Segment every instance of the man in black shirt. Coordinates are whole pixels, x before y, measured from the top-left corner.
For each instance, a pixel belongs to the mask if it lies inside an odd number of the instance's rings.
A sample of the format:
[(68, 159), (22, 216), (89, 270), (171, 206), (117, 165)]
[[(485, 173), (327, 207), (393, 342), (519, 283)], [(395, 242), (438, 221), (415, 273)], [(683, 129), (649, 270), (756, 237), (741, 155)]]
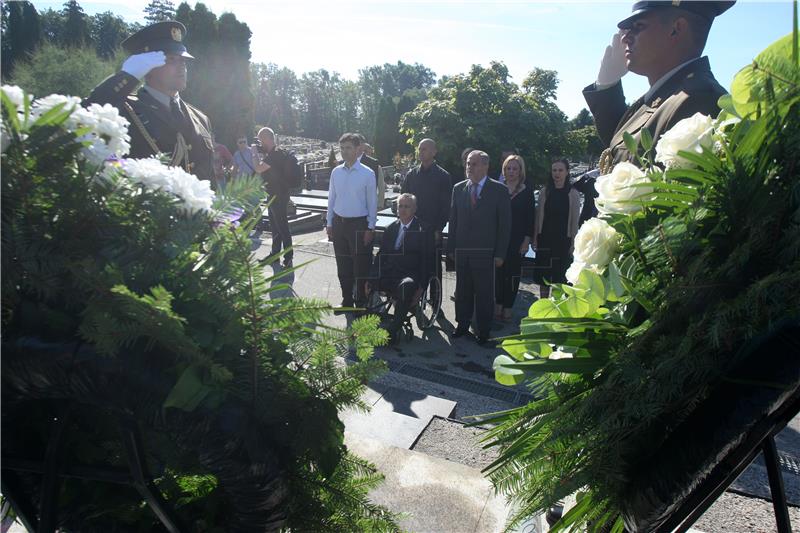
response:
[(279, 253), (281, 249), (288, 250), (283, 257), (285, 266), (292, 266), (292, 239), (289, 226), (287, 209), (290, 197), (290, 181), (292, 169), (290, 167), (293, 163), (287, 152), (276, 145), (277, 141), (275, 133), (272, 129), (265, 127), (258, 131), (258, 139), (260, 144), (259, 153), (262, 160), (254, 169), (261, 174), (271, 201), (269, 208), (269, 219), (272, 236), (272, 255)]
[[(452, 183), (450, 174), (436, 163), (435, 157), (437, 153), (436, 144), (432, 139), (426, 138), (421, 141), (418, 146), (418, 158), (421, 163), (408, 172), (401, 188), (401, 192), (413, 194), (417, 200), (417, 210), (416, 215), (422, 222), (424, 227), (429, 228), (434, 234), (437, 250), (441, 248), (442, 240), (442, 232), (448, 221), (452, 191)], [(436, 260), (436, 268), (437, 276), (441, 282), (442, 275), (440, 255), (437, 251)]]

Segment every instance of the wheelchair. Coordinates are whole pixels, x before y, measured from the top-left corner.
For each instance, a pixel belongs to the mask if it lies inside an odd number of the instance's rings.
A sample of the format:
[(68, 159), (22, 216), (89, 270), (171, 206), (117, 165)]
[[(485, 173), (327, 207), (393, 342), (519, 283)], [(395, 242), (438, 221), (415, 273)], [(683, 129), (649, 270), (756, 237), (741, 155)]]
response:
[[(413, 303), (397, 335), (410, 340), (414, 337), (411, 321), (413, 317), (419, 330), (424, 331), (433, 327), (440, 312), (442, 301), (442, 292), (441, 281), (434, 273), (427, 281), (417, 301)], [(379, 316), (382, 322), (393, 319), (392, 311), (395, 307), (393, 299), (387, 292), (373, 288), (367, 296), (366, 311), (370, 314), (375, 314)]]

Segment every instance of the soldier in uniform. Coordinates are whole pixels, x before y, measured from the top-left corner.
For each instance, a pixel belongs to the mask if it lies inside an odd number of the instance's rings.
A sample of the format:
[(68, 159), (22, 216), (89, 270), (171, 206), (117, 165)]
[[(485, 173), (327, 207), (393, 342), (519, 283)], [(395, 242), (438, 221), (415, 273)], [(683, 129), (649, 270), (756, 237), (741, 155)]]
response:
[[(616, 163), (635, 159), (624, 144), (623, 135), (626, 131), (639, 141), (642, 129), (647, 128), (656, 141), (677, 122), (698, 112), (713, 116), (719, 112), (717, 101), (726, 92), (713, 76), (707, 56), (701, 57), (713, 19), (730, 8), (736, 1), (638, 1), (633, 6), (632, 14), (618, 24), (619, 31), (613, 38), (604, 55), (596, 82), (583, 90), (586, 102), (594, 116), (599, 136), (608, 147), (601, 156), (600, 169), (603, 174), (608, 173)], [(649, 92), (627, 107), (620, 80), (629, 71), (647, 77), (650, 84)]]
[[(182, 42), (186, 34), (185, 25), (175, 21), (166, 21), (151, 25), (132, 35), (122, 42), (123, 49), (130, 55), (122, 65), (122, 70), (103, 81), (92, 92), (85, 103), (111, 103), (130, 121), (129, 132), (131, 139), (130, 157), (143, 158), (164, 153), (170, 158), (172, 166), (179, 166), (201, 179), (209, 180), (214, 184), (213, 152), (214, 146), (210, 125), (206, 115), (180, 98), (180, 92), (186, 88), (187, 74), (186, 61), (193, 59)], [(142, 80), (144, 84), (136, 94), (132, 94)]]

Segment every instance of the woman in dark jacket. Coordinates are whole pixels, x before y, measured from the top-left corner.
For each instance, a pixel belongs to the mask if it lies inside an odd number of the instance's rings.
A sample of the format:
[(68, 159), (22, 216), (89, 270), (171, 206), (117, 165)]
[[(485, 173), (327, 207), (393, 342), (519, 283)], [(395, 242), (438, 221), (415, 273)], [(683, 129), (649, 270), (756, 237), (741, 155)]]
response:
[(517, 155), (510, 155), (504, 161), (502, 167), (502, 173), (511, 198), (511, 226), (509, 243), (503, 265), (495, 270), (495, 318), (507, 322), (511, 319), (513, 306), (519, 287), (522, 259), (528, 251), (533, 234), (534, 224), (534, 203), (533, 188), (526, 186), (525, 171), (525, 165), (523, 159)]
[(551, 165), (551, 176), (546, 185), (540, 190), (535, 222), (533, 246), (536, 253), (536, 264), (534, 280), (540, 287), (540, 297), (547, 298), (550, 294), (550, 287), (546, 283), (566, 283), (565, 273), (572, 261), (573, 242), (579, 226), (580, 203), (579, 193), (569, 184), (569, 162), (565, 159), (561, 158), (553, 161)]

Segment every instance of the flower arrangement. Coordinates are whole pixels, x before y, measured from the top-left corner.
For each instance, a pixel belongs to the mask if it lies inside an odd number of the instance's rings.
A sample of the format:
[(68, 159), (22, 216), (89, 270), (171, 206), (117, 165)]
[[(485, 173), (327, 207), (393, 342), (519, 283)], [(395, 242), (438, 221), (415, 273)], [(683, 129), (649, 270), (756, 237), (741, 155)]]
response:
[[(187, 531), (365, 531), (398, 529), (392, 514), (370, 503), (365, 494), (382, 479), (372, 466), (347, 452), (337, 411), (344, 406), (362, 406), (360, 395), (367, 380), (385, 369), (383, 363), (371, 359), (372, 348), (386, 339), (373, 320), (358, 320), (349, 332), (320, 327), (323, 314), (331, 310), (325, 302), (271, 296), (287, 287), (264, 275), (265, 262), (254, 259), (249, 234), (259, 219), (260, 179), (240, 178), (228, 185), (225, 197), (216, 197), (207, 182), (157, 159), (125, 159), (130, 146), (126, 122), (112, 106), (82, 106), (77, 98), (57, 94), (35, 99), (17, 87), (2, 87), (2, 401), (4, 458), (41, 460), (50, 444), (53, 420), (69, 418), (60, 466), (103, 465), (128, 469), (117, 427), (132, 423), (139, 429), (155, 489), (166, 499)], [(132, 487), (117, 486), (111, 491), (103, 482), (69, 478), (60, 481), (58, 526), (61, 531), (153, 530), (159, 521)], [(41, 493), (42, 476), (16, 473), (16, 497)], [(354, 343), (359, 361), (342, 366), (340, 356)]]
[[(621, 163), (597, 181), (599, 218), (585, 222), (575, 239), (574, 262), (567, 273), (571, 285), (553, 286), (552, 297), (534, 302), (517, 335), (504, 339), (505, 353), (494, 361), (497, 382), (509, 385), (527, 383), (539, 398), (530, 404), (488, 417), (496, 426), (485, 434), (486, 445), (499, 447), (502, 455), (486, 470), (498, 489), (504, 491), (517, 507), (509, 528), (576, 492), (579, 502), (553, 528), (623, 531), (652, 530), (675, 503), (673, 498), (654, 510), (662, 490), (673, 478), (688, 486), (694, 482), (693, 473), (677, 463), (664, 464), (655, 480), (641, 474), (668, 457), (691, 458), (697, 442), (712, 440), (713, 420), (690, 441), (675, 438), (711, 397), (717, 399), (725, 386), (738, 387), (721, 402), (731, 404), (755, 389), (793, 390), (797, 383), (795, 370), (765, 384), (747, 379), (758, 374), (757, 346), (787, 330), (794, 332), (787, 342), (796, 346), (800, 311), (800, 103), (800, 68), (796, 31), (772, 45), (736, 76), (729, 96), (721, 98), (719, 117), (695, 115), (679, 122), (656, 143), (643, 129), (640, 146), (629, 134), (624, 138), (637, 163)], [(776, 359), (761, 358), (767, 368)]]

